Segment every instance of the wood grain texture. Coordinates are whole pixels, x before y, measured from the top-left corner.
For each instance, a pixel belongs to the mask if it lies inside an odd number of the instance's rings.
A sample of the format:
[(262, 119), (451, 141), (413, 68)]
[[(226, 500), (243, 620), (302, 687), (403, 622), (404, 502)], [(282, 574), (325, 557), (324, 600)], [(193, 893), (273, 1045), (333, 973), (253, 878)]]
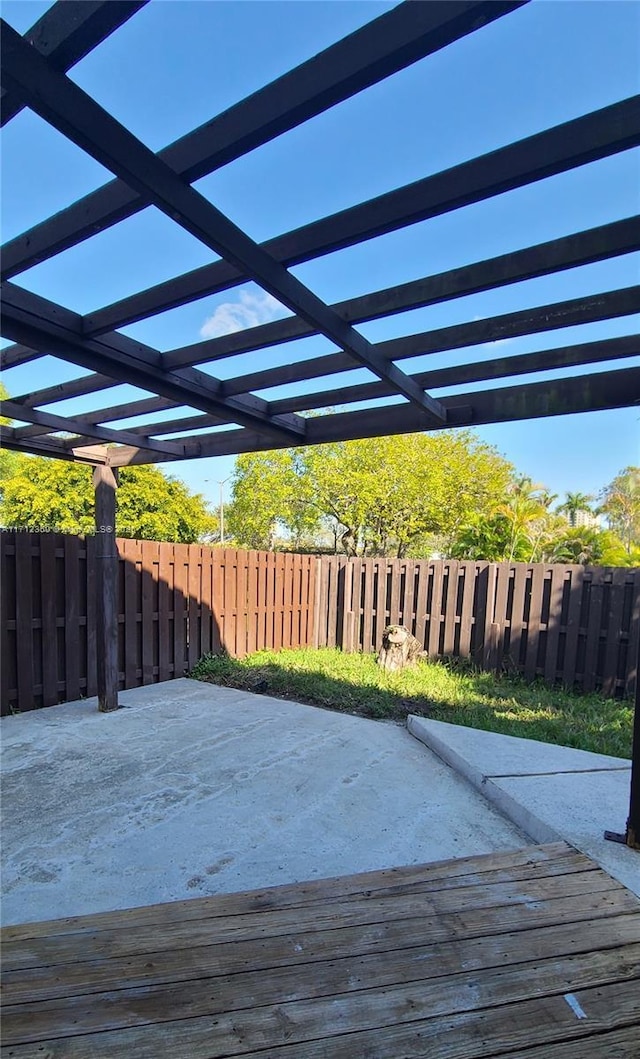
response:
[(507, 1054), (518, 1059), (528, 1056), (630, 1058), (637, 1028), (640, 980), (640, 902), (583, 855), (561, 843), (509, 852), (288, 885), (276, 888), (6, 928), (3, 934), (3, 1056), (13, 1059), (116, 1057), (207, 1059), (234, 1055), (278, 1059), (341, 1059), (346, 1057), (468, 1059)]

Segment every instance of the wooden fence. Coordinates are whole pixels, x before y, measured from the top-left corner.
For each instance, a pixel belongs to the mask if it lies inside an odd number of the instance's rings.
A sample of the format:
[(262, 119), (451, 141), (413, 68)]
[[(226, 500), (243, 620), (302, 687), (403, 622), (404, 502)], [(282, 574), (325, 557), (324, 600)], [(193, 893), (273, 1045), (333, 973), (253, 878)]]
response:
[(369, 559), (321, 558), (314, 638), (315, 646), (339, 646), (344, 650), (378, 651), (385, 624), (404, 624), (417, 638), (432, 657), (467, 657), (486, 670), (519, 672), (528, 680), (542, 678), (550, 685), (559, 683), (587, 691), (597, 689), (607, 696), (631, 696), (635, 690), (640, 634), (640, 569), (630, 569), (537, 564)]
[[(599, 689), (609, 696), (631, 695), (635, 688), (640, 622), (640, 570), (470, 562), (355, 559), (280, 554), (119, 539), (119, 668), (122, 689), (185, 675), (202, 654), (223, 649), (238, 657), (260, 648), (337, 645), (345, 650), (377, 651), (385, 624), (405, 624), (434, 657), (461, 656), (489, 669), (508, 670), (586, 690)], [(2, 532), (1, 705), (3, 714), (96, 694), (96, 539), (50, 534)]]
[[(130, 688), (185, 675), (202, 654), (224, 650), (237, 657), (261, 648), (297, 647), (312, 642), (316, 557), (119, 539), (119, 663), (121, 688)], [(96, 538), (14, 532), (0, 533), (2, 570), (1, 675), (1, 713), (40, 707), (96, 694)]]

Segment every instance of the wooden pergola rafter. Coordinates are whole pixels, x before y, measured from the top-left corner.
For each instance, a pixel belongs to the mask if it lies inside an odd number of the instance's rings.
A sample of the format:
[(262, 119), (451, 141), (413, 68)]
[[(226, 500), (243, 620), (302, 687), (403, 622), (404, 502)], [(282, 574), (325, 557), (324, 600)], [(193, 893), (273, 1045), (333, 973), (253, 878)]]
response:
[[(14, 450), (94, 464), (101, 519), (113, 509), (114, 469), (128, 464), (170, 461), (280, 447), (631, 406), (640, 402), (639, 335), (605, 337), (497, 357), (489, 344), (629, 316), (640, 311), (640, 286), (627, 287), (375, 342), (365, 338), (357, 325), (640, 251), (640, 216), (633, 216), (333, 304), (327, 304), (293, 274), (290, 268), (612, 156), (640, 145), (640, 96), (624, 99), (257, 244), (193, 187), (194, 182), (340, 103), (523, 6), (528, 0), (407, 0), (155, 154), (66, 75), (70, 68), (146, 4), (141, 0), (59, 0), (24, 37), (2, 23), (2, 125), (28, 107), (115, 175), (113, 180), (5, 244), (2, 256), (2, 336), (13, 343), (0, 351), (0, 361), (7, 370), (49, 355), (78, 366), (86, 374), (12, 397), (1, 410), (15, 425), (0, 428), (3, 443)], [(219, 255), (221, 259), (82, 315), (24, 289), (19, 275), (136, 214), (151, 204)], [(120, 328), (253, 280), (291, 312), (290, 316), (239, 332), (162, 351), (123, 335)], [(471, 347), (486, 347), (487, 357), (417, 371), (400, 367), (403, 360)], [(209, 371), (212, 364), (241, 354), (254, 354), (251, 369), (222, 380)], [(103, 408), (59, 416), (55, 404), (105, 391)], [(266, 367), (263, 351), (292, 344), (291, 363)], [(318, 356), (305, 356), (305, 338), (322, 335), (337, 348)], [(109, 391), (124, 382), (143, 392), (125, 404), (109, 399)], [(364, 367), (372, 378), (336, 388), (336, 375)], [(272, 393), (276, 386), (309, 382), (309, 392), (286, 396)], [(104, 569), (114, 554), (106, 542)], [(168, 416), (162, 424), (151, 418), (161, 411)], [(128, 420), (126, 429), (108, 425)], [(348, 410), (361, 401), (370, 407)]]

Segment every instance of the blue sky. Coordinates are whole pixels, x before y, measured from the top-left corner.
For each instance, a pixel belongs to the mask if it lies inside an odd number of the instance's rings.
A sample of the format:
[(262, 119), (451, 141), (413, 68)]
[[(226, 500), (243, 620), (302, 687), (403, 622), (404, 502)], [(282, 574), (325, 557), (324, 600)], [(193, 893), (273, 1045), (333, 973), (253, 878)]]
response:
[[(640, 88), (640, 5), (631, 2), (536, 1), (199, 181), (196, 187), (259, 241), (631, 95)], [(72, 78), (156, 151), (393, 5), (345, 0), (329, 2), (227, 2), (154, 0), (72, 71)], [(335, 301), (471, 262), (630, 215), (638, 211), (640, 182), (637, 152), (628, 152), (298, 267), (293, 271), (325, 300)], [(126, 222), (23, 274), (16, 281), (83, 314), (215, 258), (214, 254), (151, 207)], [(479, 436), (497, 446), (519, 469), (559, 494), (572, 489), (595, 493), (622, 467), (638, 460), (638, 408), (481, 428)], [(2, 238), (3, 242), (107, 180), (111, 175), (32, 114), (23, 111), (4, 132)], [(637, 254), (361, 326), (368, 338), (378, 340), (638, 283), (639, 263)], [(280, 315), (280, 308), (249, 284), (124, 329), (163, 350)], [(428, 357), (430, 367), (636, 332), (637, 318), (611, 322)], [(4, 383), (14, 395), (83, 374), (82, 369), (45, 359), (5, 373)], [(215, 501), (218, 481), (231, 475), (233, 458), (169, 464), (166, 468)], [(48, 407), (62, 415), (133, 399), (142, 393), (124, 387)], [(267, 366), (333, 349), (327, 340), (317, 337), (261, 353), (260, 363)], [(33, 0), (5, 0), (2, 16), (22, 33), (51, 5)], [(223, 379), (257, 367), (255, 354), (216, 363), (214, 372)], [(336, 386), (371, 378), (359, 369), (336, 378)], [(427, 357), (402, 362), (406, 371), (426, 368)], [(278, 397), (292, 389), (279, 388), (264, 395)]]

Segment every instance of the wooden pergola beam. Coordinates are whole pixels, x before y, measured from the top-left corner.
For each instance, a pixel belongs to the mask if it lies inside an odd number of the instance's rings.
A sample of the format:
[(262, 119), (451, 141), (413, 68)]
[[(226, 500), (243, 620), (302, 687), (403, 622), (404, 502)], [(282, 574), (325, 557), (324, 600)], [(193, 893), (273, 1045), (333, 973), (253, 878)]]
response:
[(108, 462), (104, 446), (97, 449), (86, 446), (76, 449), (66, 449), (58, 439), (51, 437), (35, 438), (27, 443), (17, 436), (17, 429), (0, 424), (0, 446), (7, 449), (32, 455), (54, 458), (91, 465)]
[[(58, 0), (24, 35), (25, 40), (47, 58), (55, 69), (65, 72), (69, 70), (145, 5), (149, 0)], [(0, 123), (3, 127), (22, 110), (24, 105), (21, 100), (2, 91)]]
[[(640, 403), (640, 368), (627, 368), (571, 378), (469, 392), (440, 398), (448, 413), (447, 425), (430, 429), (446, 429), (459, 426), (474, 426), (627, 407)], [(424, 430), (424, 425), (413, 408), (398, 404), (379, 408), (336, 413), (310, 418), (305, 445), (311, 445), (369, 437), (382, 437)], [(287, 447), (281, 443), (274, 445), (255, 431), (243, 430), (184, 438), (188, 458), (234, 455), (245, 452), (268, 450)], [(110, 449), (109, 461), (114, 467), (149, 461), (139, 456), (136, 448)]]
[(44, 351), (34, 350), (22, 344), (18, 343), (3, 348), (0, 352), (0, 369), (4, 370), (13, 367), (28, 363), (41, 358), (47, 354)]
[[(552, 331), (558, 329), (606, 320), (633, 314), (640, 311), (640, 285), (585, 298), (579, 298), (518, 311), (500, 316), (453, 325), (379, 343), (377, 348), (390, 359), (404, 359)], [(352, 369), (353, 365), (342, 353), (321, 355), (322, 356), (225, 380), (223, 387), (226, 394), (231, 395), (343, 373)]]
[(345, 351), (350, 358), (389, 383), (396, 391), (421, 410), (426, 422), (446, 420), (444, 408), (419, 387), (394, 364), (378, 353), (368, 341), (197, 191), (185, 182), (164, 162), (71, 80), (51, 67), (9, 25), (3, 25), (1, 78), (42, 118), (139, 192), (176, 223), (260, 284), (263, 288)]
[[(640, 143), (640, 95), (575, 119), (306, 225), (260, 244), (268, 253), (287, 268), (376, 237), (527, 185), (634, 147)], [(86, 334), (104, 333), (198, 299), (228, 290), (247, 281), (246, 273), (227, 261), (218, 261), (158, 284), (87, 315), (84, 321)]]
[[(165, 398), (152, 398), (147, 398), (125, 405), (116, 405), (93, 412), (78, 414), (74, 417), (77, 423), (85, 425), (102, 424), (110, 421), (122, 419), (125, 409), (127, 417), (151, 414), (172, 407), (177, 407), (175, 402)], [(50, 432), (48, 428), (34, 425), (16, 428), (16, 436), (26, 438), (36, 436)], [(11, 398), (16, 403), (17, 399)]]
[(299, 440), (304, 437), (305, 421), (299, 417), (269, 417), (266, 402), (254, 397), (245, 399), (227, 398), (221, 393), (221, 384), (210, 376), (191, 368), (173, 372), (163, 370), (161, 353), (124, 335), (114, 335), (99, 339), (86, 339), (82, 333), (82, 318), (67, 309), (8, 282), (2, 285), (2, 301), (0, 307), (0, 318), (3, 335), (36, 347), (44, 346), (61, 359), (112, 377), (207, 412), (214, 412), (228, 421), (257, 427), (274, 438), (285, 437)]
[[(30, 408), (53, 403), (115, 387), (120, 383), (111, 376), (91, 374), (61, 383), (54, 384), (45, 388), (10, 397), (14, 404)], [(90, 390), (85, 388), (90, 385)]]
[[(418, 385), (433, 389), (486, 381), (539, 372), (623, 359), (640, 355), (640, 334), (610, 339), (470, 363), (417, 373), (412, 376)], [(269, 402), (269, 407), (274, 414), (337, 407), (347, 404), (393, 396), (393, 391), (382, 382), (372, 382), (274, 400)], [(190, 432), (221, 424), (219, 418), (207, 415), (176, 418), (160, 423), (146, 423), (128, 429), (130, 434), (160, 436), (165, 433)]]
[[(433, 389), (483, 382), (516, 376), (623, 359), (640, 355), (640, 334), (628, 336), (485, 360), (417, 373), (412, 376), (418, 384)], [(393, 396), (381, 381), (270, 401), (269, 406), (273, 413), (314, 410)], [(148, 425), (135, 428), (135, 433), (148, 433), (152, 428)], [(171, 433), (180, 429), (178, 421), (174, 421)], [(187, 428), (188, 419), (181, 422)], [(204, 423), (205, 417), (196, 417)]]
[[(472, 294), (640, 250), (640, 216), (635, 216), (520, 250), (334, 304), (333, 309), (346, 320), (354, 323), (385, 317), (399, 312), (435, 304)], [(309, 325), (295, 316), (163, 353), (163, 364), (170, 368), (207, 362), (293, 340), (313, 333)], [(17, 402), (27, 402), (36, 406), (78, 395), (84, 395), (118, 385), (117, 381), (100, 375), (90, 375), (12, 399)], [(84, 422), (97, 423), (164, 409), (175, 403), (159, 398), (157, 405), (133, 402), (111, 408), (77, 417)], [(25, 428), (25, 436), (35, 436), (38, 428)], [(250, 379), (242, 392), (250, 392), (252, 387)]]
[[(399, 357), (440, 352), (503, 340), (632, 314), (640, 311), (640, 285), (584, 299), (576, 299), (439, 329), (392, 341), (395, 355)], [(342, 354), (331, 354), (310, 360), (232, 378), (222, 384), (223, 393), (232, 395), (344, 372), (352, 367), (350, 360)], [(372, 383), (287, 399), (266, 402), (266, 409), (275, 416), (298, 410), (308, 410), (333, 404), (393, 395), (394, 390), (383, 383)], [(635, 335), (599, 343), (576, 344), (566, 349), (537, 354), (539, 361), (529, 361), (530, 365), (543, 362), (544, 355), (550, 359), (565, 357), (565, 366), (592, 363), (599, 359), (617, 359), (618, 351), (629, 349), (628, 355), (634, 355), (630, 347), (635, 344)], [(101, 423), (107, 416), (121, 418), (169, 407), (174, 403), (162, 398), (143, 401), (93, 412), (77, 418), (78, 422)], [(434, 387), (472, 381), (466, 372), (474, 370), (474, 366), (462, 365), (442, 372), (421, 372), (414, 376), (416, 384)], [(500, 358), (494, 362), (505, 376), (524, 366), (524, 358)], [(144, 424), (129, 431), (134, 434), (163, 433), (164, 424)], [(28, 438), (45, 432), (46, 428), (17, 427), (17, 437)], [(199, 417), (200, 426), (218, 425), (222, 420), (219, 415)], [(170, 432), (193, 426), (186, 417), (172, 421)], [(483, 364), (475, 366), (475, 371), (487, 371)], [(529, 367), (530, 371), (546, 369), (542, 367)], [(479, 374), (478, 380), (492, 376)], [(514, 371), (508, 368), (513, 361)]]
[[(524, 0), (450, 0), (426, 4), (404, 2), (362, 27), (162, 150), (159, 157), (190, 184), (350, 97), (523, 5)], [(121, 180), (108, 183), (3, 246), (2, 278), (9, 278), (140, 211), (149, 201)], [(81, 0), (80, 7), (91, 6), (86, 0)], [(104, 7), (118, 6), (111, 0)]]
[(135, 435), (126, 431), (120, 431), (100, 426), (86, 426), (75, 419), (61, 416), (17, 404), (9, 400), (1, 400), (0, 405), (0, 414), (12, 420), (20, 420), (44, 426), (56, 432), (67, 432), (75, 436), (61, 441), (66, 449), (76, 449), (82, 447), (86, 442), (90, 444), (97, 440), (115, 444), (138, 444), (141, 448), (158, 453), (162, 456), (171, 456), (180, 458), (184, 453), (184, 447), (181, 443), (168, 441), (162, 443), (140, 434)]
[[(640, 250), (640, 215), (632, 217), (440, 273), (336, 303), (331, 307), (348, 322), (357, 323), (378, 319), (413, 309), (422, 308), (592, 263)], [(288, 317), (227, 335), (168, 351), (163, 355), (165, 364), (170, 368), (205, 363), (291, 341), (315, 334), (309, 325), (297, 317)]]

